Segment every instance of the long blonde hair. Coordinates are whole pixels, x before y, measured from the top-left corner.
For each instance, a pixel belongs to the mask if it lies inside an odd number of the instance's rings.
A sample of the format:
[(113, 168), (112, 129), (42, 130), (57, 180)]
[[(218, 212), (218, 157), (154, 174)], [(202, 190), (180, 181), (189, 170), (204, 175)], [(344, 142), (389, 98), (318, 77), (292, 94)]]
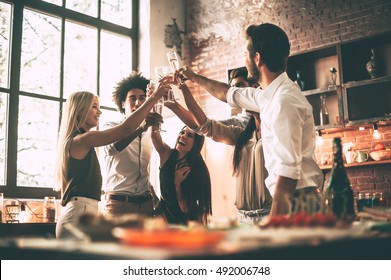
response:
[(89, 92), (81, 91), (83, 92), (75, 92), (67, 99), (63, 113), (60, 131), (58, 141), (57, 159), (56, 164), (55, 178), (58, 184), (57, 189), (61, 189), (61, 195), (63, 195), (66, 189), (67, 185), (68, 163), (70, 155), (69, 154), (70, 147), (74, 137), (76, 136), (86, 121), (88, 114), (93, 102), (93, 98), (97, 96)]

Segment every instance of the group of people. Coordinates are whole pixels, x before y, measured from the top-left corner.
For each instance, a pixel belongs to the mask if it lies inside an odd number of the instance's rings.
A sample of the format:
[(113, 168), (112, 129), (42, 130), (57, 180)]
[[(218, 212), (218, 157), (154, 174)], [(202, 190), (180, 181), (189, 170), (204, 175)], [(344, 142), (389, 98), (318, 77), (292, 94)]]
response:
[[(282, 215), (288, 213), (292, 205), (286, 201), (303, 193), (317, 193), (323, 184), (323, 176), (315, 160), (315, 129), (312, 108), (304, 96), (286, 73), (287, 59), (290, 52), (289, 40), (284, 31), (276, 25), (267, 23), (248, 27), (245, 34), (246, 46), (246, 69), (231, 71), (229, 84), (214, 80), (193, 72), (191, 68), (184, 66), (171, 77), (162, 78), (155, 90), (148, 86), (150, 81), (137, 72), (119, 82), (113, 94), (113, 99), (119, 111), (124, 114), (124, 120), (118, 123), (108, 123), (103, 130), (91, 130), (99, 124), (100, 110), (98, 97), (88, 92), (76, 92), (68, 98), (59, 136), (59, 150), (56, 173), (61, 189), (61, 199), (62, 211), (57, 224), (56, 234), (58, 238), (67, 237), (67, 227), (74, 225), (80, 216), (87, 213), (97, 214), (102, 185), (102, 175), (94, 147), (104, 146), (107, 172), (106, 201), (104, 213), (115, 215), (134, 213), (150, 216), (163, 215), (168, 223), (183, 224), (193, 220), (206, 224), (208, 215), (212, 213), (210, 174), (201, 154), (205, 136), (234, 147), (232, 166), (233, 173), (236, 177), (236, 206), (238, 210), (238, 219), (240, 223), (255, 224), (265, 215)], [(165, 102), (165, 106), (172, 110), (185, 124), (179, 133), (174, 148), (169, 147), (162, 139), (159, 128), (163, 117), (152, 110), (154, 103), (166, 95), (173, 85), (182, 91), (187, 109), (175, 102)], [(212, 120), (207, 117), (195, 100), (185, 80), (198, 84), (213, 96), (243, 111), (238, 115), (226, 120)], [(160, 196), (158, 199), (149, 180), (149, 162), (153, 146), (160, 156)]]

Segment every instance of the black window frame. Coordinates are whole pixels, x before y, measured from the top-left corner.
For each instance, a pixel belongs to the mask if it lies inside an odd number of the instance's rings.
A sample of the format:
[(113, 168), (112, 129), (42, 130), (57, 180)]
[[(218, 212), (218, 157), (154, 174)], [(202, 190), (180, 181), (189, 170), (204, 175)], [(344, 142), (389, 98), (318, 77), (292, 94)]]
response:
[[(139, 65), (139, 0), (128, 0), (132, 2), (132, 27), (128, 28), (100, 19), (101, 13), (101, 0), (98, 0), (98, 16), (94, 17), (72, 10), (65, 8), (66, 0), (63, 0), (62, 6), (60, 6), (39, 0), (1, 0), (1, 2), (7, 3), (13, 5), (12, 14), (11, 39), (9, 67), (9, 88), (0, 87), (0, 91), (9, 95), (8, 102), (7, 119), (6, 164), (5, 185), (0, 185), (0, 190), (6, 198), (41, 199), (46, 196), (51, 196), (60, 197), (60, 193), (50, 188), (44, 187), (33, 187), (17, 186), (17, 157), (18, 123), (19, 96), (26, 96), (48, 100), (59, 101), (60, 111), (65, 100), (63, 90), (63, 75), (61, 75), (60, 86), (60, 97), (44, 96), (38, 95), (31, 92), (21, 91), (19, 82), (20, 78), (21, 49), (22, 41), (23, 13), (25, 8), (36, 10), (36, 11), (61, 18), (62, 23), (61, 34), (61, 72), (63, 72), (64, 66), (64, 43), (65, 21), (68, 20), (98, 29), (98, 48), (97, 65), (100, 65), (100, 44), (101, 40), (100, 35), (102, 30), (130, 38), (132, 42), (132, 70), (137, 70)], [(98, 66), (97, 89), (97, 94), (100, 95), (99, 82), (99, 68)], [(114, 110), (114, 108), (101, 106), (103, 109)], [(61, 120), (61, 114), (59, 114), (59, 123)]]

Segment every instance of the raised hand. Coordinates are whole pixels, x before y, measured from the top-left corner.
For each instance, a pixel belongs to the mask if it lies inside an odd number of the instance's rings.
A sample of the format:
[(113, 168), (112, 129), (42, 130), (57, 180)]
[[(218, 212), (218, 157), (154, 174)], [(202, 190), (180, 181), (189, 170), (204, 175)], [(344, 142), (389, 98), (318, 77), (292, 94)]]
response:
[(141, 126), (144, 131), (145, 131), (151, 126), (159, 127), (162, 122), (163, 124), (163, 117), (159, 114), (155, 112), (150, 112), (146, 117)]
[(191, 68), (187, 66), (182, 66), (184, 67), (180, 68), (178, 72), (186, 78), (192, 81), (193, 81), (194, 76), (196, 75)]
[(187, 165), (176, 169), (175, 172), (175, 186), (178, 186), (178, 188), (187, 177), (189, 174), (191, 170), (190, 166)]

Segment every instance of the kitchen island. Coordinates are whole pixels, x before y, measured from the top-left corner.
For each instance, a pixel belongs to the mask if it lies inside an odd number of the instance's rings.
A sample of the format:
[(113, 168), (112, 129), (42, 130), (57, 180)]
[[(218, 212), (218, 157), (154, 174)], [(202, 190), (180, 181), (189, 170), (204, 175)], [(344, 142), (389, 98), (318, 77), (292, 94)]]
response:
[[(58, 260), (77, 259), (109, 259), (113, 260), (128, 259), (148, 260), (183, 259), (248, 259), (271, 260), (287, 260), (291, 259), (304, 260), (336, 260), (343, 259), (356, 260), (391, 259), (391, 254), (387, 248), (391, 248), (391, 235), (389, 223), (376, 224), (372, 223), (356, 223), (348, 228), (281, 228), (261, 229), (257, 227), (239, 227), (222, 231), (223, 238), (213, 244), (191, 244), (187, 246), (183, 243), (170, 245), (158, 244), (145, 246), (141, 245), (124, 244), (121, 240), (100, 241), (82, 240), (57, 240), (53, 238), (31, 237), (11, 238), (13, 237), (0, 238), (0, 259), (54, 259)], [(384, 230), (373, 230), (373, 225), (380, 225)]]

